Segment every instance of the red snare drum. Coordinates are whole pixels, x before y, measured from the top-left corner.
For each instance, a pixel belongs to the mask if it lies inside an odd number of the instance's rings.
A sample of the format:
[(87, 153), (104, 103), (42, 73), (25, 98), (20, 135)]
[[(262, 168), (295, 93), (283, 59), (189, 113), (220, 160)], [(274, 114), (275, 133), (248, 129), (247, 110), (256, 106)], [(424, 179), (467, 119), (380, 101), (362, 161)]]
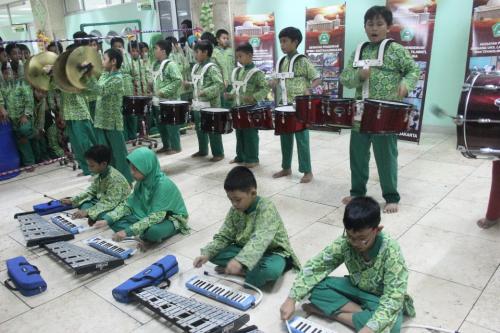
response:
[(271, 107), (267, 106), (256, 106), (253, 110), (252, 115), (253, 121), (255, 128), (259, 129), (260, 130), (274, 130), (272, 111)]
[(263, 106), (249, 105), (244, 105), (240, 106), (232, 107), (231, 111), (233, 122), (233, 128), (238, 129), (242, 129), (253, 128), (266, 130), (269, 129), (274, 129), (272, 116), (272, 112), (270, 107)]
[(297, 119), (302, 122), (311, 124), (322, 125), (325, 123), (323, 108), (322, 104), (323, 96), (319, 95), (306, 95), (302, 96), (295, 96), (295, 106)]
[(343, 128), (352, 128), (353, 123), (356, 110), (356, 101), (353, 99), (346, 99), (324, 98), (323, 103), (323, 109), (325, 120), (325, 124)]
[(204, 108), (200, 110), (201, 116), (201, 128), (204, 132), (220, 134), (227, 134), (232, 132), (232, 120), (231, 113), (229, 109), (219, 108)]
[(463, 89), (459, 106), (457, 117), (457, 145), (458, 149), (465, 157), (476, 158), (479, 156), (486, 157), (500, 157), (500, 73), (496, 72), (486, 74), (484, 73), (473, 73), (467, 79)]
[(399, 133), (408, 129), (410, 113), (411, 113), (414, 107), (410, 104), (396, 101), (389, 101), (370, 99), (366, 99), (361, 102), (363, 106), (360, 133), (381, 134)]
[(185, 123), (189, 122), (189, 103), (185, 101), (160, 101), (160, 109), (159, 120), (162, 124), (175, 125), (185, 124)]
[(127, 116), (132, 115), (136, 115), (143, 116), (147, 111), (151, 104), (152, 97), (148, 96), (123, 96), (123, 115)]
[(296, 115), (295, 109), (290, 105), (286, 106), (280, 106), (275, 108), (275, 135), (278, 135), (298, 132), (303, 130), (307, 127), (305, 124), (297, 120)]

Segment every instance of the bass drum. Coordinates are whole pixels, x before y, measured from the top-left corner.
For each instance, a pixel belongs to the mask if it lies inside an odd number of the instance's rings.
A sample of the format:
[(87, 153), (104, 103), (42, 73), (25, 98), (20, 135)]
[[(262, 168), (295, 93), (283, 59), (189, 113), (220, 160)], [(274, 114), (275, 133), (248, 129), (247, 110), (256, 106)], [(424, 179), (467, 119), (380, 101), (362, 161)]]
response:
[(457, 148), (465, 157), (472, 158), (500, 158), (500, 72), (493, 72), (491, 73), (473, 73), (467, 78), (462, 91), (457, 117)]

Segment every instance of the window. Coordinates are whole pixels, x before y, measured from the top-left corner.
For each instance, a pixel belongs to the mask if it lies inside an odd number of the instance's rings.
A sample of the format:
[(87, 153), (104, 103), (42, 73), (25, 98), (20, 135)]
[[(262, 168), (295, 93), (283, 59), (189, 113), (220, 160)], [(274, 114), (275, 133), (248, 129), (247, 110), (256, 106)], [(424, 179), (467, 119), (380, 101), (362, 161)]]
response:
[(83, 5), (82, 0), (64, 0), (66, 13), (70, 13), (77, 12), (83, 10)]
[(12, 21), (12, 24), (21, 24), (33, 22), (33, 17), (31, 7), (31, 5), (29, 1), (25, 1), (21, 2), (15, 3), (9, 5), (10, 13)]

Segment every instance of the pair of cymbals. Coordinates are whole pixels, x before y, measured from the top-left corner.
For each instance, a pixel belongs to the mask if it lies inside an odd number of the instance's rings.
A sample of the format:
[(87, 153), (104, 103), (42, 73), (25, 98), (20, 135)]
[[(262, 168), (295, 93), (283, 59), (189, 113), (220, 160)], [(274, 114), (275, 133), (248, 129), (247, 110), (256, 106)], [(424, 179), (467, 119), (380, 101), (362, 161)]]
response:
[(53, 66), (59, 56), (55, 53), (46, 51), (38, 54), (28, 59), (25, 64), (25, 79), (34, 87), (44, 91), (48, 91), (50, 86), (50, 78), (45, 69), (47, 65), (48, 66)]

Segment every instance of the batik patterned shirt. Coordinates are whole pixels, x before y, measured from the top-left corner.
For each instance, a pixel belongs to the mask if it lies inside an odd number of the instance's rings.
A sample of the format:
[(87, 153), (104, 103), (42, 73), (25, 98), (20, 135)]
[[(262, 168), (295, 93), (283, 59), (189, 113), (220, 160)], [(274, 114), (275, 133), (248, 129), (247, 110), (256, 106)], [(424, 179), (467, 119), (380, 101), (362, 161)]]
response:
[(132, 84), (133, 94), (139, 96), (146, 96), (148, 89), (148, 68), (142, 59), (138, 58), (139, 59), (132, 59), (131, 64)]
[[(203, 80), (203, 84), (201, 84), (201, 79), (198, 83), (198, 94), (202, 93), (205, 95), (198, 98), (201, 101), (210, 102), (211, 107), (221, 107), (221, 101), (220, 96), (224, 89), (224, 83), (223, 78), (221, 72), (217, 66), (210, 66), (205, 73)], [(194, 74), (196, 75), (200, 75), (204, 66), (210, 61), (210, 59), (200, 64)]]
[(87, 87), (90, 92), (99, 94), (98, 98), (96, 102), (96, 107), (94, 123), (94, 127), (107, 130), (114, 130), (123, 131), (123, 117), (122, 110), (124, 91), (124, 83), (122, 74), (119, 72), (106, 72), (101, 75), (98, 81), (94, 78), (91, 78), (87, 83)]
[[(310, 89), (313, 81), (320, 78), (320, 75), (314, 66), (307, 57), (303, 56), (296, 58), (293, 68), (289, 68), (290, 61), (296, 53), (285, 56), (280, 66), (280, 72), (288, 72), (286, 71), (294, 72), (294, 78), (286, 79), (285, 83), (287, 92), (288, 103), (291, 104), (296, 96), (300, 96), (306, 94), (306, 89)], [(283, 92), (278, 88), (279, 96), (278, 101), (283, 102), (281, 97)]]
[[(240, 104), (245, 104), (244, 97), (248, 96), (254, 98), (256, 102), (260, 102), (265, 100), (269, 92), (269, 86), (265, 78), (265, 74), (259, 70), (251, 77), (247, 84), (245, 93), (243, 90), (243, 86), (240, 90)], [(236, 81), (244, 81), (249, 71), (255, 68), (255, 64), (252, 63), (238, 70), (236, 77)], [(235, 87), (233, 86), (232, 94), (235, 95)]]
[(88, 103), (85, 96), (80, 93), (72, 93), (61, 91), (61, 95), (63, 118), (66, 122), (67, 121), (91, 120), (91, 116), (89, 110)]
[[(175, 100), (180, 100), (180, 90), (182, 83), (182, 76), (179, 65), (174, 61), (169, 61), (168, 65), (165, 65), (163, 69), (163, 73), (159, 73), (158, 75), (153, 74), (153, 83), (154, 95), (162, 99)], [(159, 71), (162, 61), (157, 61), (153, 66), (153, 73)]]
[(220, 69), (225, 83), (229, 83), (231, 74), (234, 67), (235, 67), (235, 63), (234, 50), (231, 48), (224, 49), (224, 48), (218, 46), (214, 48), (212, 57)]

